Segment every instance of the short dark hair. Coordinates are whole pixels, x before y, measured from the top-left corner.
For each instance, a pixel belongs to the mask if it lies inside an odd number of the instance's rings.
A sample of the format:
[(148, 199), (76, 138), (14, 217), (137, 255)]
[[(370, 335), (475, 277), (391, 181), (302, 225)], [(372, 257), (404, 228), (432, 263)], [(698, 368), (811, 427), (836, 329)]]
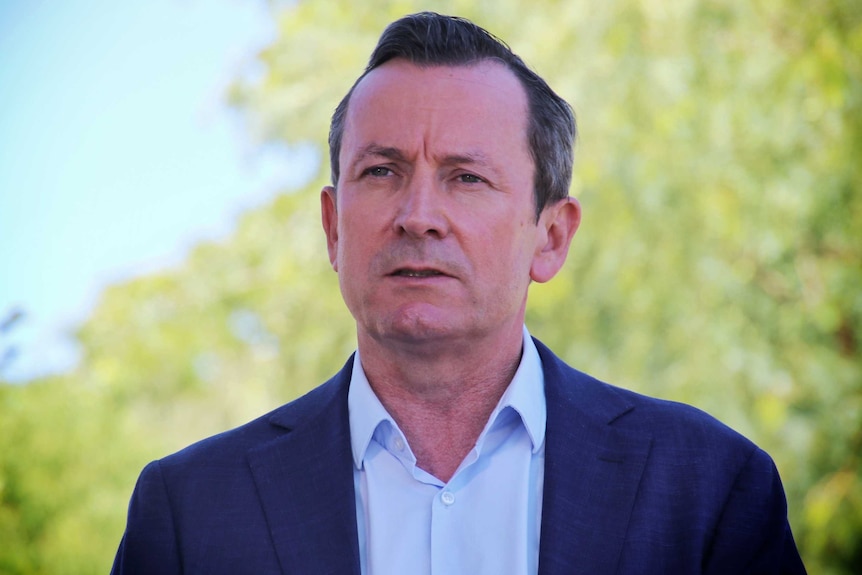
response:
[(527, 94), (529, 113), (527, 132), (528, 144), (534, 165), (534, 196), (537, 219), (546, 206), (568, 196), (572, 175), (573, 153), (577, 133), (574, 114), (570, 105), (553, 91), (547, 83), (533, 71), (502, 41), (484, 29), (464, 18), (441, 15), (433, 12), (421, 12), (400, 19), (390, 24), (382, 34), (365, 70), (338, 105), (332, 117), (329, 135), (329, 142), (332, 184), (337, 187), (340, 172), (339, 157), (349, 101), (356, 86), (368, 73), (392, 59), (403, 58), (418, 66), (468, 66), (487, 60), (495, 60), (505, 65), (519, 80)]

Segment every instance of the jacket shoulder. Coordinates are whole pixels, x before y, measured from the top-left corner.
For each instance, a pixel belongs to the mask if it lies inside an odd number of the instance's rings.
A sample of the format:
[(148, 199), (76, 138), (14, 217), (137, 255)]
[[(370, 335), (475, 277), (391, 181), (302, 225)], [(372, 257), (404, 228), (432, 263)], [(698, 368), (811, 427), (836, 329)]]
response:
[(645, 395), (607, 383), (571, 367), (556, 356), (544, 345), (537, 343), (544, 365), (549, 408), (555, 404), (564, 406), (576, 418), (584, 418), (594, 425), (647, 434), (653, 437), (653, 447), (661, 450), (662, 446), (678, 450), (707, 453), (700, 450), (711, 450), (714, 455), (726, 451), (746, 460), (757, 448), (754, 443), (713, 416), (691, 405)]

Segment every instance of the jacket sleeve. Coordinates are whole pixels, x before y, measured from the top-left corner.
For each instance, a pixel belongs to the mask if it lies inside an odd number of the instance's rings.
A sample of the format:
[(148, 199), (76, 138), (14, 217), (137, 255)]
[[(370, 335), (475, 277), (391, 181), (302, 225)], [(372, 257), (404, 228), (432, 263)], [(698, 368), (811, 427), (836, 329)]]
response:
[(169, 575), (182, 573), (181, 563), (178, 551), (177, 538), (170, 501), (159, 462), (155, 461), (145, 467), (138, 480), (131, 499), (128, 512), (127, 525), (114, 561), (111, 573), (118, 575), (157, 574)]
[(703, 572), (716, 575), (730, 573), (749, 574), (804, 575), (806, 572), (795, 544), (787, 517), (787, 506), (784, 492), (778, 472), (771, 458), (762, 450), (756, 449), (738, 474), (725, 503), (708, 552), (705, 558)]

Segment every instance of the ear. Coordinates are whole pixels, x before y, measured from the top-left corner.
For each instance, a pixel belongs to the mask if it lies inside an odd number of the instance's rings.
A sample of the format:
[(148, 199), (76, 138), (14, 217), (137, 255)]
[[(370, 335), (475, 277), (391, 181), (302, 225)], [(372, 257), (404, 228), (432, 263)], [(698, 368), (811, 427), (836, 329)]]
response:
[(581, 218), (581, 207), (576, 199), (569, 197), (545, 208), (541, 214), (537, 228), (537, 242), (530, 271), (531, 280), (541, 283), (547, 282), (556, 275), (565, 262), (572, 239), (579, 226)]
[(334, 270), (338, 271), (337, 259), (338, 231), (338, 220), (336, 191), (334, 187), (330, 186), (326, 186), (322, 189), (320, 198), (321, 202), (321, 215), (323, 228), (327, 239), (327, 246), (330, 262)]

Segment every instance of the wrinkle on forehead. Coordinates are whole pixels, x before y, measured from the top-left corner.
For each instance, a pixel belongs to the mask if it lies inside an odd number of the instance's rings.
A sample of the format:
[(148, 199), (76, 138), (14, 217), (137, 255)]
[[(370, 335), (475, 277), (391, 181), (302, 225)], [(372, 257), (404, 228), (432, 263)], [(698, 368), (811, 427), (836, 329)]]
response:
[[(351, 96), (347, 120), (354, 120), (357, 114), (374, 108), (374, 98), (367, 93), (391, 91), (398, 93), (407, 77), (421, 78), (427, 89), (413, 95), (413, 100), (402, 102), (403, 107), (411, 107), (426, 112), (452, 112), (451, 102), (440, 103), (445, 97), (454, 94), (461, 96), (481, 94), (485, 102), (474, 102), (474, 109), (480, 113), (496, 107), (507, 108), (511, 114), (513, 105), (521, 111), (525, 128), (529, 112), (526, 92), (517, 77), (503, 64), (490, 60), (485, 60), (466, 66), (429, 66), (421, 67), (402, 59), (395, 59), (371, 71), (359, 83)], [(470, 99), (465, 97), (458, 97), (458, 103), (464, 107)], [(477, 85), (491, 90), (476, 90)]]
[[(501, 63), (488, 60), (465, 66), (417, 66), (405, 60), (395, 59), (370, 72), (357, 86), (351, 98), (346, 121), (342, 154), (342, 166), (354, 165), (371, 155), (394, 160), (407, 160), (421, 154), (443, 164), (466, 163), (492, 166), (505, 158), (494, 152), (501, 139), (517, 143), (523, 153), (529, 155), (527, 138), (528, 106), (526, 92), (517, 77)], [(488, 132), (461, 130), (453, 134), (452, 125), (454, 119), (455, 125), (488, 127)], [(505, 133), (501, 128), (513, 115), (521, 118)], [(391, 141), (376, 134), (378, 127), (390, 137), (397, 137), (397, 141)], [(394, 121), (399, 122), (398, 130), (385, 130)]]

